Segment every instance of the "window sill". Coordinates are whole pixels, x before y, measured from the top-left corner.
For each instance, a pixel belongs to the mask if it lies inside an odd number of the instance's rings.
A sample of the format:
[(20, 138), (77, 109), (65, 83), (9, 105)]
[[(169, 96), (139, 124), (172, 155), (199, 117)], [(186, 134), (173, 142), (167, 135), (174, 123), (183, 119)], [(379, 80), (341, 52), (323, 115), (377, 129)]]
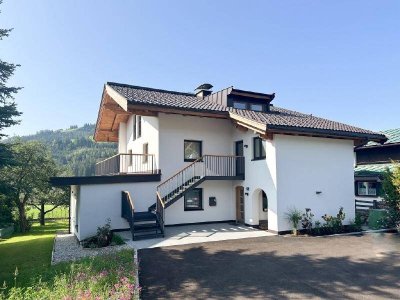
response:
[(204, 209), (202, 208), (197, 209), (193, 208), (184, 208), (184, 211), (204, 211)]
[(184, 159), (184, 162), (193, 162), (199, 159), (201, 157), (194, 159)]
[(259, 158), (254, 158), (250, 161), (255, 161), (264, 160), (267, 158), (265, 157), (261, 157)]

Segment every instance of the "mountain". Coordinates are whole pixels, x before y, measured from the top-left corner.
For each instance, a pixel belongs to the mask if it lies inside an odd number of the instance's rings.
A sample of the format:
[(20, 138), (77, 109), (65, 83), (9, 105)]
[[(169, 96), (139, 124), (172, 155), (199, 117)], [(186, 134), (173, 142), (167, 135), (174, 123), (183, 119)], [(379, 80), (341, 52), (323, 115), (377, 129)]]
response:
[(93, 136), (95, 128), (95, 124), (86, 124), (81, 127), (75, 125), (70, 127), (69, 129), (51, 130), (43, 130), (32, 135), (17, 137), (24, 141), (39, 141), (46, 145), (52, 153), (53, 157), (60, 165), (68, 167), (74, 176), (85, 176), (94, 175), (96, 162), (114, 155), (117, 154), (117, 143), (97, 143), (93, 140)]

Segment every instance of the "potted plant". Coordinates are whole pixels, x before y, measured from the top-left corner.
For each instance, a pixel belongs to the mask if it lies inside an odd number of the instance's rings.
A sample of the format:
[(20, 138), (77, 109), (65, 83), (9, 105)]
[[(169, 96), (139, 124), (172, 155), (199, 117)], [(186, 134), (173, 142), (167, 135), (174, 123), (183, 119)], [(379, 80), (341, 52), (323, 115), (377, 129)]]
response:
[(297, 230), (299, 222), (302, 220), (302, 212), (299, 210), (293, 207), (294, 208), (290, 208), (289, 210), (285, 215), (286, 220), (290, 223), (292, 227), (292, 231), (293, 235), (297, 236)]

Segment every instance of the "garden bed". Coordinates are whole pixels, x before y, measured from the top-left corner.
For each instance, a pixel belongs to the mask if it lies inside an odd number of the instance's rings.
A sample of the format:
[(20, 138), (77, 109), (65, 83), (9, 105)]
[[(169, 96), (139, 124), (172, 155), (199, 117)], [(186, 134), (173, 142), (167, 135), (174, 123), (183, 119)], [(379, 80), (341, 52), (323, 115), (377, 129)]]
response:
[(66, 261), (71, 261), (86, 257), (92, 257), (101, 255), (114, 253), (124, 249), (131, 249), (127, 244), (110, 246), (99, 248), (85, 248), (81, 245), (73, 234), (57, 234), (54, 241), (54, 245), (52, 257), (52, 264), (55, 264)]
[[(13, 287), (6, 291), (0, 291), (0, 299), (88, 299), (138, 299), (140, 288), (138, 284), (137, 269), (137, 258), (134, 251), (131, 249), (94, 257), (86, 258), (70, 263), (62, 263), (52, 267), (52, 269), (45, 273), (34, 279), (29, 287)], [(16, 281), (18, 284), (18, 276)]]

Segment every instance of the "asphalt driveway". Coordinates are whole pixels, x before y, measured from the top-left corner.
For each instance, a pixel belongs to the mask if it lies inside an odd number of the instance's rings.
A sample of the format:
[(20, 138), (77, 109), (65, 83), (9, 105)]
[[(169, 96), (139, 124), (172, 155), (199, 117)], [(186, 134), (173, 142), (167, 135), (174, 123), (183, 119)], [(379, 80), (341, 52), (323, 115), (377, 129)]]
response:
[(396, 234), (383, 233), (358, 236), (326, 237), (320, 238), (268, 237), (253, 238), (139, 250), (140, 270), (140, 283), (143, 288), (142, 299), (238, 299), (242, 298), (273, 299), (400, 299), (400, 236)]

